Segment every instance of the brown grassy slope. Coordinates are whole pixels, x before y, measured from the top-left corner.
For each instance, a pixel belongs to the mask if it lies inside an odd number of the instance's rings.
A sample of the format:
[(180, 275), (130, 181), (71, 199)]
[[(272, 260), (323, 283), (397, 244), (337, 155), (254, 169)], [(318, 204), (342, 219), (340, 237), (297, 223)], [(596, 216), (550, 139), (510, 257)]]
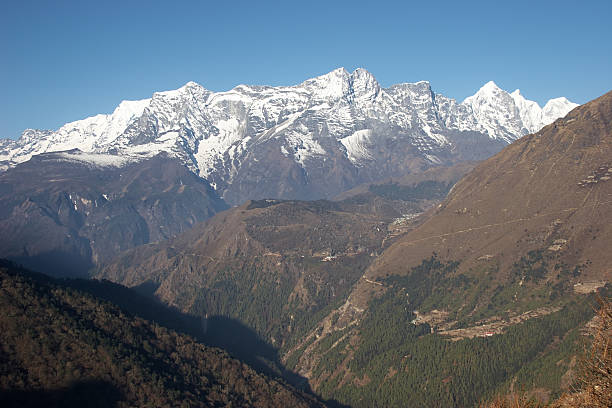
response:
[[(480, 165), (455, 185), (448, 198), (426, 222), (400, 239), (386, 251), (368, 271), (371, 277), (405, 273), (409, 267), (417, 264), (434, 251), (444, 258), (463, 261), (460, 268), (464, 271), (483, 262), (495, 262), (500, 265), (501, 277), (507, 275), (512, 263), (532, 249), (550, 249), (558, 255), (557, 261), (571, 265), (588, 264), (580, 278), (585, 280), (610, 279), (612, 274), (612, 180), (608, 179), (612, 162), (612, 92), (575, 109), (565, 117), (544, 128), (538, 133), (524, 137)], [(581, 180), (589, 180), (589, 176), (598, 182), (585, 184)]]
[[(273, 268), (304, 256), (320, 259), (327, 255), (349, 256), (378, 249), (385, 234), (382, 221), (377, 217), (343, 211), (339, 205), (328, 202), (266, 201), (250, 201), (241, 206), (219, 214), (207, 222), (197, 225), (193, 229), (170, 240), (144, 246), (125, 253), (100, 271), (97, 277), (106, 278), (132, 287), (151, 280), (162, 285), (158, 293), (162, 298), (179, 295), (171, 293), (173, 284), (201, 283), (221, 269), (225, 268), (226, 263), (241, 259), (253, 260), (256, 256), (264, 267)], [(173, 304), (172, 298), (165, 299)]]

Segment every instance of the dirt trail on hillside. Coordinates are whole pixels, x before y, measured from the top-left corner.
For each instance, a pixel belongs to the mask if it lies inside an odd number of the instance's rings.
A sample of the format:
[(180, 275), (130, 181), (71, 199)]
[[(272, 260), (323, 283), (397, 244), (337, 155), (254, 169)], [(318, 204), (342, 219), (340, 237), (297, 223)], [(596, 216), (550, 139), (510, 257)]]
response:
[(546, 217), (559, 214), (576, 211), (581, 208), (602, 206), (603, 205), (612, 203), (612, 200), (604, 202), (592, 204), (579, 207), (573, 207), (561, 210), (536, 215), (526, 218), (519, 218), (498, 223), (494, 223), (447, 233), (425, 237), (410, 241), (405, 242), (401, 242), (397, 245), (407, 246), (405, 245), (411, 245), (431, 239), (442, 238), (446, 237), (489, 228), (496, 227), (533, 220), (537, 218)]

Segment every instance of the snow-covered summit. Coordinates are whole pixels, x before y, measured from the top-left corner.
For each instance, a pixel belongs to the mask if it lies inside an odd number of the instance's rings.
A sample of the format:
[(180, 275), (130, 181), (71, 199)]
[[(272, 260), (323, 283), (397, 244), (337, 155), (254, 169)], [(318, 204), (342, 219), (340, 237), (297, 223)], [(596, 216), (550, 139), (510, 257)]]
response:
[(549, 100), (542, 109), (542, 127), (555, 121), (557, 118), (565, 116), (569, 111), (578, 106), (579, 104), (573, 103), (563, 96), (558, 98), (554, 98)]
[(550, 99), (542, 109), (537, 102), (525, 99), (521, 94), (519, 88), (510, 94), (514, 101), (524, 125), (529, 133), (533, 133), (561, 117), (563, 117), (573, 109), (579, 105), (571, 102), (564, 97)]
[[(138, 101), (122, 101), (112, 114), (99, 115), (66, 124), (56, 131), (26, 130), (18, 141), (0, 140), (0, 169), (11, 167), (39, 153), (77, 149), (87, 153), (120, 155), (127, 160), (136, 160), (163, 152), (180, 159), (196, 173), (205, 178), (232, 202), (256, 196), (245, 185), (270, 183), (267, 195), (279, 197), (291, 197), (298, 187), (276, 180), (281, 175), (311, 188), (317, 177), (329, 178), (330, 171), (338, 177), (338, 185), (329, 189), (349, 187), (354, 183), (397, 173), (408, 169), (461, 159), (459, 146), (479, 134), (479, 145), (508, 143), (563, 116), (576, 105), (564, 98), (552, 99), (541, 109), (537, 103), (525, 99), (518, 90), (510, 94), (491, 81), (462, 102), (434, 93), (429, 82), (403, 83), (384, 89), (370, 72), (360, 68), (351, 73), (342, 67), (296, 85), (278, 87), (241, 85), (224, 92), (213, 92), (192, 81), (175, 90), (154, 93), (151, 98)], [(317, 190), (317, 194), (325, 196), (326, 192)], [(90, 156), (99, 162), (102, 158)]]
[(558, 98), (559, 102), (555, 104), (556, 99), (550, 100), (547, 105), (552, 103), (551, 107), (542, 109), (536, 102), (527, 99), (521, 94), (519, 89), (509, 93), (498, 87), (493, 81), (489, 81), (472, 96), (466, 98), (462, 104), (468, 110), (467, 116), (464, 120), (468, 123), (466, 127), (488, 134), (492, 139), (501, 139), (509, 143), (526, 134), (536, 132), (544, 126), (565, 115), (578, 105), (569, 101), (565, 98)]
[(511, 95), (497, 86), (493, 81), (489, 81), (483, 86), (472, 96), (466, 98), (462, 104), (469, 109), (476, 124), (473, 129), (487, 134), (494, 139), (499, 138), (509, 142), (525, 134), (525, 129), (520, 113)]

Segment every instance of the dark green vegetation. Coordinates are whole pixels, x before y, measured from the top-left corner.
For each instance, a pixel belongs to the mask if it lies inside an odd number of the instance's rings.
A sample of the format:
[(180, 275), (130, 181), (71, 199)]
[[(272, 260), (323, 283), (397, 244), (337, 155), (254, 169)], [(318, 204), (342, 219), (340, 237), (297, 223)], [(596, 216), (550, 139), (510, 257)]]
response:
[(559, 273), (542, 285), (541, 278), (552, 269), (551, 265), (555, 260), (555, 255), (541, 250), (533, 250), (514, 264), (513, 274), (507, 282), (501, 282), (495, 278), (500, 274), (498, 266), (492, 263), (472, 269), (464, 273), (458, 271), (460, 263), (455, 261), (443, 261), (435, 253), (413, 268), (406, 275), (392, 275), (382, 280), (386, 286), (402, 290), (409, 307), (420, 312), (429, 312), (435, 309), (443, 309), (450, 312), (446, 320), (456, 322), (454, 329), (476, 324), (482, 320), (496, 317), (507, 318), (510, 312), (518, 314), (546, 306), (564, 306), (561, 297), (573, 297), (573, 290), (567, 278), (580, 276), (580, 266), (575, 267), (571, 272), (566, 266), (556, 265), (555, 270), (560, 269)]
[[(243, 363), (231, 358), (226, 352), (200, 344), (191, 337), (168, 329), (155, 323), (135, 317), (114, 305), (58, 281), (17, 268), (4, 262), (0, 268), (0, 401), (3, 406), (147, 406), (155, 407), (173, 406), (314, 406), (319, 405), (314, 399), (282, 383), (259, 374)], [(86, 283), (91, 289), (96, 283)]]
[(415, 309), (423, 310), (424, 302), (435, 303), (438, 307), (449, 306), (444, 300), (446, 298), (455, 298), (459, 293), (463, 294), (466, 288), (473, 286), (475, 281), (462, 274), (456, 277), (451, 277), (450, 274), (456, 270), (458, 262), (441, 262), (435, 253), (430, 258), (423, 260), (421, 264), (413, 268), (409, 274), (401, 276), (392, 276), (384, 280), (387, 286), (400, 287), (405, 291), (406, 305)]
[[(344, 262), (324, 263), (319, 259), (297, 257), (285, 260), (293, 267), (283, 270), (283, 279), (278, 279), (262, 266), (262, 259), (255, 258), (248, 260), (236, 259), (236, 267), (227, 269), (216, 276), (214, 281), (197, 292), (193, 305), (187, 312), (197, 315), (217, 315), (238, 319), (272, 344), (286, 348), (302, 338), (305, 333), (316, 325), (330, 310), (329, 306), (339, 299), (345, 299), (351, 287), (361, 275), (367, 264), (362, 256), (348, 259)], [(324, 276), (332, 271), (338, 278), (334, 284), (326, 284), (324, 279), (334, 279), (334, 276)], [(296, 296), (296, 285), (299, 285), (307, 299)], [(309, 279), (300, 280), (301, 271), (307, 271)]]
[[(581, 351), (584, 343), (579, 329), (594, 315), (594, 299), (585, 297), (569, 299), (559, 311), (507, 327), (502, 334), (451, 341), (447, 336), (431, 333), (431, 325), (414, 323), (416, 316), (412, 311), (418, 309), (439, 291), (450, 290), (467, 280), (443, 280), (439, 278), (457, 266), (453, 263), (443, 263), (432, 257), (413, 269), (413, 273), (405, 277), (394, 277), (387, 279), (388, 286), (384, 294), (371, 301), (365, 317), (355, 331), (358, 341), (339, 343), (332, 349), (320, 342), (321, 347), (327, 350), (314, 372), (317, 377), (323, 379), (317, 389), (324, 397), (331, 397), (355, 407), (382, 406), (475, 406), (481, 399), (506, 389), (512, 384), (520, 389), (544, 388), (550, 391), (553, 397), (572, 384), (566, 374), (572, 365), (572, 358)], [(350, 354), (348, 365), (351, 375), (334, 369)], [(341, 337), (337, 334), (326, 343)]]
[[(480, 405), (481, 408), (608, 408), (612, 406), (612, 299), (598, 296), (596, 317), (589, 324), (589, 330), (591, 334), (588, 345), (578, 358), (571, 359), (571, 376), (564, 375), (560, 380), (566, 382), (570, 380), (576, 383), (569, 392), (564, 393), (561, 397), (545, 404), (533, 398), (533, 394), (514, 390), (507, 394), (499, 394), (493, 399)], [(554, 378), (556, 373), (553, 367), (543, 367), (544, 370), (552, 368), (548, 375)]]

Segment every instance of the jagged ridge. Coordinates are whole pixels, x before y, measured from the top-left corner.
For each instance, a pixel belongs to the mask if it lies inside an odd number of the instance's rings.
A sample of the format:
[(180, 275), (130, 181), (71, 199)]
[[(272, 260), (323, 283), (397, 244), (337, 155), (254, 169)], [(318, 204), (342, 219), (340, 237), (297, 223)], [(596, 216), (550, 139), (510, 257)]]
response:
[(56, 131), (26, 130), (18, 141), (6, 140), (0, 142), (0, 168), (9, 168), (39, 153), (78, 148), (87, 152), (119, 154), (131, 160), (150, 157), (163, 150), (179, 158), (197, 174), (207, 179), (228, 202), (235, 204), (251, 198), (273, 197), (284, 198), (312, 198), (329, 197), (361, 183), (404, 174), (433, 165), (467, 159), (482, 159), (497, 151), (506, 144), (551, 122), (577, 106), (563, 98), (552, 100), (542, 109), (534, 102), (524, 99), (518, 90), (510, 95), (490, 82), (462, 103), (433, 92), (429, 82), (405, 83), (383, 89), (368, 71), (359, 68), (352, 73), (340, 68), (327, 74), (308, 80), (296, 86), (278, 87), (240, 85), (227, 92), (212, 92), (193, 82), (173, 91), (155, 93), (152, 98), (139, 101), (123, 101), (111, 115), (99, 115), (66, 124)]

